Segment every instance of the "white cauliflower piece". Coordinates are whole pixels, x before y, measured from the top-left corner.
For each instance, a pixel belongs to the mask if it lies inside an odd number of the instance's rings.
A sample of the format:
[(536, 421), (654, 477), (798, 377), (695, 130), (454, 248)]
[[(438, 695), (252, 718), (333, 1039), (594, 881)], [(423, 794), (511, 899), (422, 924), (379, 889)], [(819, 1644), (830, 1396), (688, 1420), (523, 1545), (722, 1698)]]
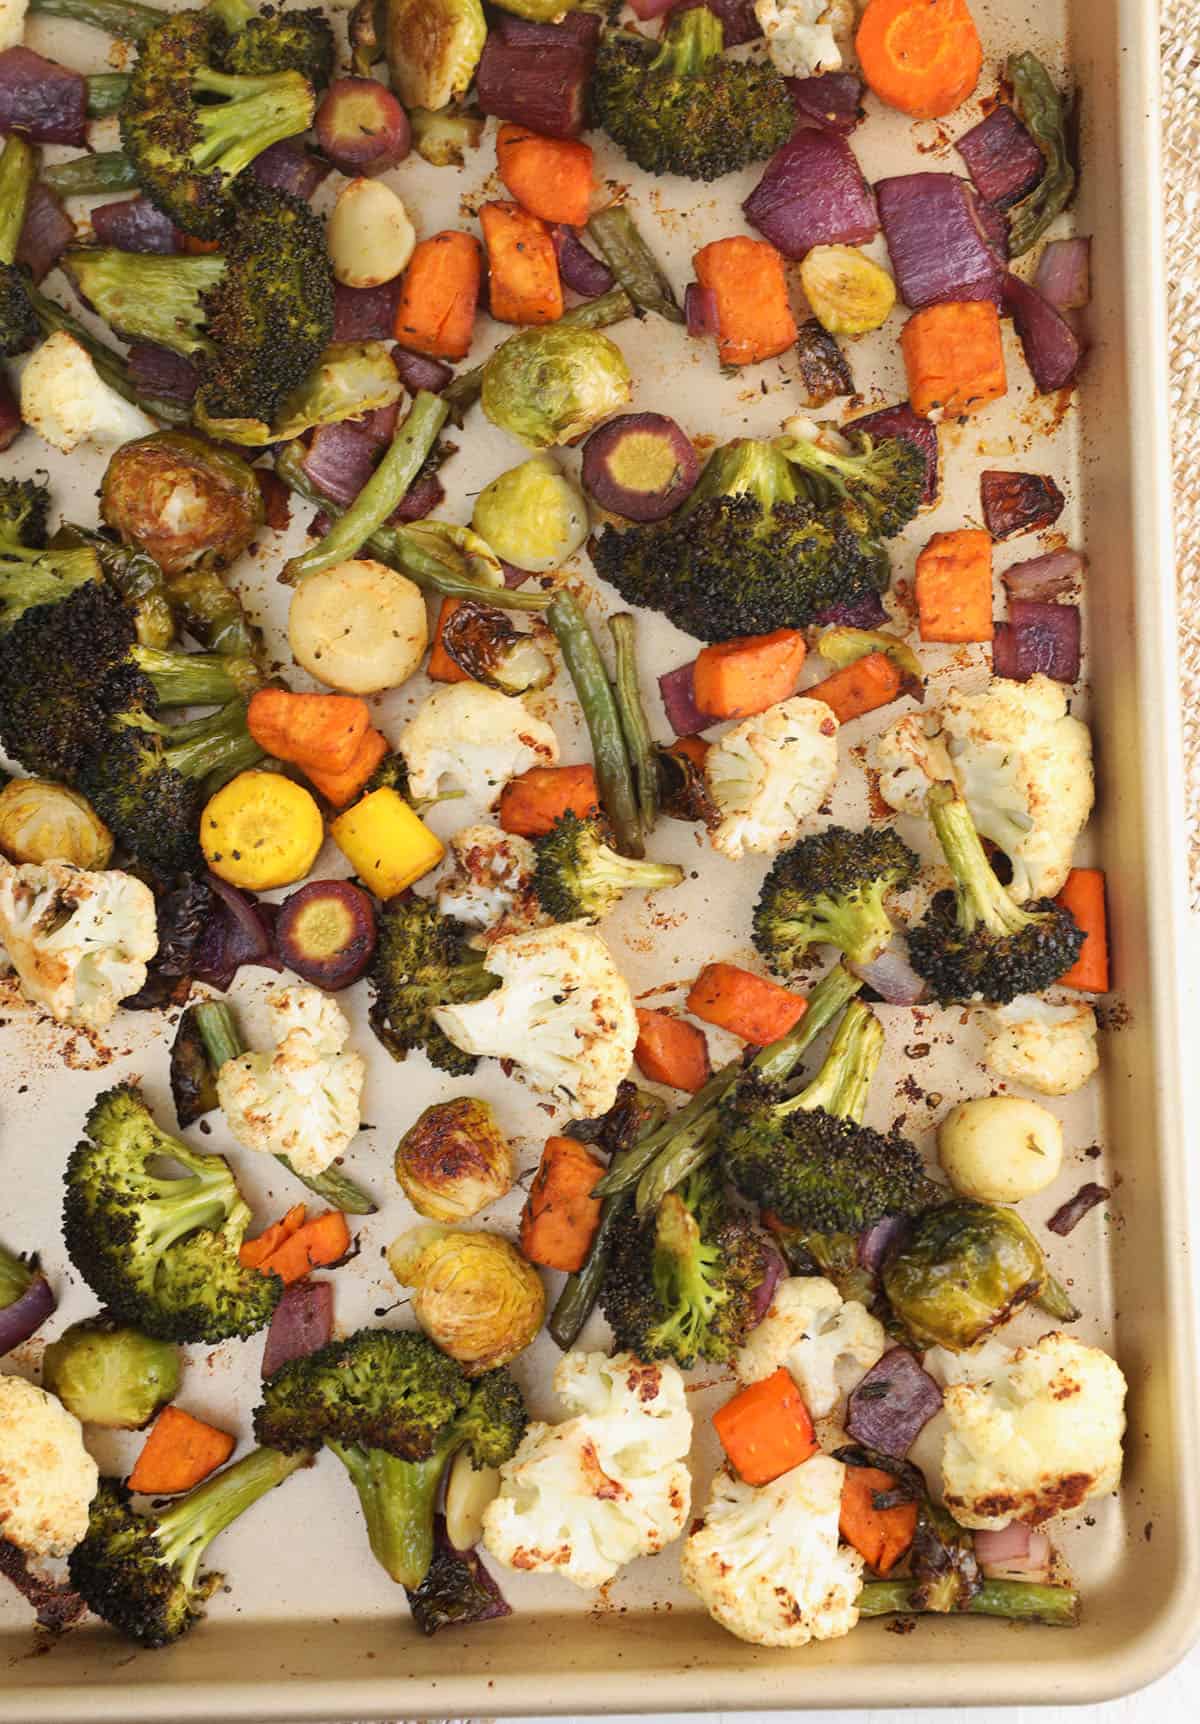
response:
[(85, 441), (109, 448), (156, 431), (157, 426), (145, 413), (128, 402), (102, 380), (88, 352), (76, 338), (64, 331), (56, 331), (33, 352), (22, 372), (20, 391), (20, 416), (50, 444), (68, 454)]
[(841, 69), (843, 59), (837, 36), (853, 26), (854, 14), (848, 0), (759, 0), (755, 0), (754, 11), (766, 39), (769, 58), (783, 76), (801, 78)]
[(944, 1389), (944, 1406), (951, 1425), (943, 1446), (944, 1504), (958, 1522), (971, 1529), (999, 1529), (1015, 1519), (1036, 1526), (1115, 1489), (1121, 1476), (1126, 1383), (1118, 1364), (1104, 1352), (1060, 1332), (1050, 1332), (1032, 1346), (1018, 1348), (984, 1380), (958, 1381)]
[(1077, 837), (1089, 818), (1095, 796), (1090, 732), (1080, 720), (1068, 714), (1066, 689), (1040, 673), (1023, 683), (997, 678), (976, 695), (952, 689), (938, 712), (905, 716), (876, 739), (873, 756), (885, 802), (898, 811), (922, 815), (930, 783), (945, 779), (956, 783), (981, 834), (999, 847), (1012, 863), (1011, 896), (1018, 902), (1054, 896), (1065, 883)]
[(23, 40), (28, 0), (0, 0), (0, 52), (21, 45)]
[(564, 924), (507, 936), (490, 946), (483, 967), (501, 979), (502, 986), (478, 1001), (435, 1009), (434, 1020), (456, 1046), (471, 1054), (513, 1060), (535, 1089), (560, 1097), (580, 1116), (597, 1117), (613, 1106), (619, 1084), (628, 1074), (639, 1029), (632, 994), (599, 933), (581, 924)]
[(832, 1412), (840, 1400), (839, 1366), (850, 1365), (857, 1380), (881, 1358), (887, 1343), (882, 1325), (857, 1301), (844, 1301), (833, 1283), (821, 1277), (788, 1277), (780, 1282), (765, 1317), (752, 1331), (735, 1358), (735, 1370), (742, 1383), (752, 1383), (770, 1377), (780, 1366), (786, 1367), (800, 1389), (810, 1414), (820, 1418)]
[(444, 778), (454, 786), (475, 795), (486, 789), (491, 801), (507, 781), (536, 766), (552, 766), (558, 759), (558, 741), (551, 727), (531, 714), (520, 699), (472, 682), (444, 686), (429, 696), (401, 734), (397, 745), (408, 769), (410, 795), (419, 801), (436, 798)]
[(234, 1138), (247, 1149), (287, 1157), (299, 1175), (317, 1176), (344, 1152), (359, 1129), (361, 1095), (366, 1072), (365, 1060), (357, 1053), (343, 1051), (350, 1032), (349, 1022), (332, 998), (313, 986), (292, 986), (273, 989), (266, 1000), (276, 1044), (271, 1053), (250, 1052), (223, 1064), (217, 1076), (218, 1099)]
[(143, 987), (147, 964), (158, 948), (155, 900), (148, 886), (122, 871), (85, 871), (63, 861), (15, 866), (0, 858), (0, 942), (26, 996), (46, 1010), (57, 1021), (99, 1030), (111, 1023), (120, 1002)]
[(989, 1008), (983, 1015), (992, 1032), (985, 1054), (986, 1067), (995, 1075), (1052, 1096), (1064, 1096), (1082, 1088), (1099, 1067), (1097, 1019), (1090, 1004), (1054, 1004), (1035, 996), (1020, 996), (1005, 1006)]
[(820, 701), (796, 696), (732, 727), (709, 750), (705, 764), (706, 784), (721, 819), (710, 836), (716, 850), (736, 861), (748, 851), (773, 854), (798, 838), (803, 821), (822, 805), (835, 783), (838, 769), (838, 721), (830, 708)]
[(682, 1548), (682, 1578), (719, 1624), (741, 1639), (758, 1645), (796, 1647), (845, 1635), (858, 1623), (856, 1600), (861, 1589), (863, 1557), (839, 1541), (839, 1512), (845, 1465), (829, 1455), (819, 1454), (763, 1487), (755, 1488), (736, 1479), (727, 1468), (716, 1474), (709, 1503)]
[(960, 1383), (985, 1383), (1004, 1371), (1011, 1356), (1011, 1349), (997, 1337), (990, 1336), (968, 1351), (956, 1352), (938, 1345), (926, 1351), (922, 1359), (923, 1368), (942, 1387)]
[(683, 1532), (690, 1507), (691, 1480), (686, 1460), (691, 1441), (692, 1421), (680, 1372), (670, 1363), (643, 1364), (631, 1355), (575, 1352), (565, 1355), (554, 1374), (554, 1387), (572, 1417), (557, 1425), (531, 1423), (515, 1455), (501, 1467), (501, 1491), (483, 1512), (483, 1539), (488, 1552), (515, 1570), (556, 1572), (584, 1589), (602, 1585), (635, 1558), (657, 1552)]
[(480, 932), (474, 944), (487, 945), (506, 935), (545, 925), (549, 920), (541, 909), (534, 885), (536, 851), (530, 840), (485, 822), (462, 829), (450, 841), (450, 866), (437, 885), (436, 900), (439, 911)]
[(88, 1508), (98, 1488), (98, 1466), (84, 1446), (80, 1422), (56, 1397), (15, 1375), (0, 1377), (0, 1535), (30, 1555), (59, 1557), (67, 1554), (82, 1540), (88, 1524)]

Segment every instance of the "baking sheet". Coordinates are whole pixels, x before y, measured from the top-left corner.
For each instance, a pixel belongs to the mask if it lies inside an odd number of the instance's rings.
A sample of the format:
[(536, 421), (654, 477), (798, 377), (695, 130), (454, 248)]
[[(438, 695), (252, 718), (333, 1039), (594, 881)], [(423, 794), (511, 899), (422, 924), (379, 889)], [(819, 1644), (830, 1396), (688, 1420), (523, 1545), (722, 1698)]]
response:
[[(38, 1657), (22, 1605), (0, 1597), (0, 1719), (321, 1718), (436, 1714), (1095, 1699), (1147, 1679), (1180, 1654), (1198, 1625), (1191, 1340), (1187, 1316), (1173, 958), (1179, 891), (1170, 583), (1164, 524), (1163, 375), (1156, 212), (1153, 21), (1138, 0), (1038, 7), (995, 0), (974, 5), (988, 56), (981, 95), (1010, 46), (1031, 47), (1060, 70), (1070, 61), (1085, 90), (1084, 180), (1077, 223), (1095, 236), (1094, 346), (1077, 405), (1035, 400), (1009, 330), (1009, 397), (965, 427), (944, 428), (942, 498), (894, 547), (901, 602), (916, 551), (931, 532), (978, 518), (978, 468), (1009, 465), (1053, 473), (1069, 496), (1057, 530), (1090, 554), (1087, 654), (1100, 804), (1081, 856), (1109, 869), (1118, 990), (1102, 1083), (1051, 1107), (1064, 1121), (1068, 1153), (1059, 1182), (1022, 1208), (1039, 1225), (1086, 1177), (1103, 1179), (1115, 1196), (1049, 1254), (1086, 1313), (1078, 1333), (1115, 1348), (1132, 1384), (1126, 1489), (1059, 1541), (1085, 1597), (1085, 1627), (1071, 1635), (978, 1622), (923, 1623), (906, 1638), (866, 1624), (846, 1640), (791, 1653), (758, 1652), (717, 1630), (677, 1584), (678, 1545), (629, 1569), (598, 1597), (554, 1580), (500, 1574), (517, 1615), (501, 1625), (422, 1642), (367, 1552), (352, 1487), (330, 1456), (267, 1499), (223, 1538), (213, 1555), (230, 1579), (201, 1629), (171, 1651), (144, 1655), (91, 1627)], [(5, 1171), (0, 1236), (43, 1253), (69, 1322), (95, 1308), (90, 1293), (74, 1284), (57, 1236), (61, 1167), (96, 1089), (137, 1074), (164, 1123), (171, 1121), (162, 1020), (122, 1013), (104, 1043), (43, 1024), (8, 994), (0, 1000), (0, 1121)], [(390, 1178), (392, 1149), (421, 1106), (448, 1093), (485, 1094), (516, 1141), (526, 1175), (561, 1116), (486, 1062), (470, 1081), (443, 1079), (418, 1056), (396, 1067), (368, 1034), (362, 987), (343, 997), (370, 1065), (363, 1132), (346, 1164), (384, 1207), (356, 1225), (359, 1257), (335, 1274), (337, 1325), (409, 1320), (383, 1262), (384, 1247), (413, 1218)], [(677, 1002), (703, 958), (749, 959), (749, 916), (763, 866), (722, 863), (691, 828), (665, 820), (651, 844), (656, 857), (695, 863), (699, 877), (648, 904), (627, 902), (603, 930), (636, 994)], [(789, 358), (722, 379), (710, 346), (652, 319), (613, 330), (634, 371), (636, 406), (670, 410), (693, 435), (771, 434), (800, 405)], [(881, 1007), (889, 1044), (869, 1117), (931, 1146), (931, 1125), (955, 1099), (987, 1091), (977, 1033), (960, 1014)], [(613, 147), (596, 137), (598, 174), (633, 185), (640, 219), (680, 289), (697, 245), (743, 227), (738, 207), (756, 171), (708, 187), (640, 179)], [(948, 138), (968, 129), (973, 111), (912, 129), (874, 104), (853, 145), (869, 179), (922, 166), (962, 171)], [(261, 1349), (257, 1341), (192, 1351), (181, 1403), (248, 1436)], [(433, 170), (415, 158), (390, 174), (424, 235), (457, 223), (493, 192), (491, 135), (465, 171)], [(448, 519), (467, 520), (474, 491), (522, 452), (474, 412), (445, 475)], [(91, 520), (102, 465), (80, 454), (64, 460), (27, 435), (4, 458), (18, 474), (46, 467), (63, 510)], [(852, 344), (851, 361), (866, 407), (903, 396), (897, 313), (880, 335)], [(273, 579), (285, 553), (275, 536), (235, 572), (286, 665), (286, 593)], [(204, 1145), (230, 1152), (257, 1214), (276, 1214), (300, 1189), (230, 1141), (218, 1121)], [(666, 736), (653, 678), (692, 656), (695, 644), (663, 621), (642, 620), (643, 670), (652, 722)], [(32, 21), (28, 42), (86, 70), (105, 66), (109, 40), (83, 28)], [(862, 819), (869, 791), (861, 757), (870, 719), (847, 729), (833, 818)], [(725, 1377), (696, 1371), (695, 1500), (703, 1502), (715, 1460), (705, 1414), (729, 1392)], [(987, 649), (923, 648), (931, 692), (987, 678)], [(544, 1337), (516, 1366), (534, 1415), (555, 1413), (547, 1382), (558, 1352)], [(263, 1041), (266, 973), (246, 971), (233, 991), (251, 1041)], [(586, 758), (569, 702), (554, 688), (540, 699), (569, 760)], [(393, 738), (427, 689), (419, 680), (379, 700), (377, 723)], [(95, 1433), (103, 1469), (126, 1472), (141, 1439)], [(462, 800), (435, 811), (430, 821), (446, 836), (480, 811)], [(523, 1193), (518, 1191), (484, 1219), (511, 1232)], [(1036, 553), (1029, 537), (998, 549), (997, 569)], [(481, 320), (477, 358), (502, 333)], [(315, 872), (346, 872), (331, 845)], [(604, 1344), (605, 1326), (595, 1318), (582, 1343)], [(36, 1342), (14, 1360), (33, 1371)], [(712, 1032), (714, 1060), (734, 1050)], [(1048, 1326), (1025, 1318), (1011, 1338)]]

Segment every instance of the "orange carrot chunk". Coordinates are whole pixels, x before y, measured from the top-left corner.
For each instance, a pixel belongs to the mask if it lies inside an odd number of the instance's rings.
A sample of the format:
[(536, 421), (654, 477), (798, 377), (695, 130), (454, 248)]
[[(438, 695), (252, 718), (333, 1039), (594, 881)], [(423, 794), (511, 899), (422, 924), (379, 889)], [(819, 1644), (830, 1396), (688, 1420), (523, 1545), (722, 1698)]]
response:
[(583, 1267), (600, 1220), (601, 1200), (592, 1196), (593, 1189), (605, 1170), (578, 1139), (552, 1136), (547, 1142), (521, 1216), (519, 1231), (520, 1249), (530, 1261), (541, 1266), (571, 1272)]
[(869, 0), (857, 31), (856, 50), (864, 78), (881, 101), (917, 119), (929, 119), (951, 113), (974, 91), (984, 61), (980, 38), (965, 0)]
[(173, 1405), (168, 1405), (159, 1413), (128, 1479), (128, 1486), (133, 1491), (149, 1495), (169, 1495), (187, 1491), (197, 1485), (227, 1461), (236, 1444), (232, 1435), (201, 1420)]
[(307, 1222), (288, 1236), (259, 1266), (264, 1272), (277, 1274), (286, 1285), (302, 1279), (314, 1268), (335, 1264), (345, 1256), (350, 1246), (350, 1235), (344, 1214), (338, 1211), (326, 1211)]
[(526, 326), (556, 322), (563, 314), (563, 294), (553, 240), (544, 222), (517, 204), (506, 202), (484, 203), (479, 212), (488, 257), (489, 277), (489, 311), (495, 320)]
[(846, 1465), (840, 1506), (839, 1530), (843, 1539), (861, 1554), (868, 1565), (879, 1576), (886, 1577), (913, 1542), (918, 1512), (916, 1503), (903, 1503), (883, 1510), (874, 1506), (874, 1495), (893, 1490), (898, 1481), (882, 1469)]
[(403, 348), (450, 360), (465, 358), (470, 348), (482, 276), (482, 261), (479, 243), (472, 235), (448, 229), (417, 245), (404, 275), (394, 330), (395, 339)]
[(643, 1075), (651, 1080), (693, 1093), (700, 1089), (711, 1076), (711, 1065), (706, 1037), (697, 1027), (666, 1012), (638, 1007), (638, 1038), (634, 1052), (635, 1061)]
[(545, 222), (580, 227), (588, 221), (592, 186), (592, 149), (578, 140), (545, 137), (511, 121), (500, 126), (496, 142), (499, 179), (522, 207)]
[(995, 305), (985, 301), (936, 303), (910, 316), (901, 333), (901, 347), (908, 379), (910, 404), (915, 412), (926, 417), (940, 407), (948, 419), (970, 414), (1005, 394), (1007, 385), (999, 316)]
[(277, 758), (304, 767), (310, 764), (333, 772), (344, 770), (353, 760), (370, 725), (370, 713), (365, 701), (350, 695), (293, 692), (270, 686), (253, 693), (247, 709), (247, 727), (258, 745)]
[(1071, 912), (1085, 939), (1075, 963), (1059, 980), (1062, 985), (1089, 992), (1106, 993), (1110, 986), (1110, 970), (1105, 893), (1105, 876), (1102, 870), (1090, 868), (1071, 869), (1056, 902)]
[(772, 633), (729, 640), (705, 647), (696, 658), (694, 670), (694, 699), (699, 711), (716, 719), (737, 719), (755, 715), (795, 694), (806, 655), (806, 644), (801, 631), (782, 627)]
[(709, 243), (694, 255), (696, 281), (714, 295), (718, 336), (718, 354), (722, 365), (738, 366), (767, 359), (786, 351), (797, 339), (797, 327), (790, 307), (782, 257), (771, 243), (742, 236), (732, 236)]
[(593, 767), (589, 764), (563, 767), (532, 768), (507, 783), (501, 795), (498, 813), (500, 827), (510, 833), (532, 838), (547, 834), (564, 813), (572, 812), (582, 819), (598, 810), (599, 796)]
[(811, 1416), (787, 1369), (781, 1367), (770, 1376), (743, 1389), (713, 1415), (713, 1424), (727, 1457), (742, 1480), (753, 1486), (765, 1485), (808, 1460), (818, 1449)]
[(993, 637), (992, 580), (992, 539), (983, 529), (961, 529), (935, 534), (917, 557), (915, 587), (921, 640), (929, 642), (958, 643), (990, 641)]
[(807, 1009), (807, 1001), (777, 984), (732, 964), (717, 962), (706, 965), (693, 984), (687, 998), (687, 1008), (694, 1016), (727, 1030), (754, 1045), (766, 1046), (795, 1027)]
[(334, 808), (343, 808), (356, 799), (372, 774), (389, 751), (388, 739), (378, 729), (370, 728), (364, 735), (354, 758), (348, 766), (340, 772), (326, 771), (311, 765), (304, 769), (309, 780)]
[(901, 670), (886, 653), (872, 652), (832, 673), (825, 679), (805, 690), (805, 697), (822, 701), (832, 709), (841, 724), (890, 703), (899, 697), (903, 689), (904, 679)]
[(446, 683), (454, 683), (473, 680), (451, 657), (444, 646), (444, 632), (446, 624), (463, 601), (457, 598), (446, 597), (441, 600), (427, 667), (427, 673), (430, 679)]
[(239, 1259), (243, 1266), (250, 1268), (261, 1268), (268, 1258), (293, 1234), (304, 1225), (307, 1211), (304, 1202), (291, 1207), (281, 1219), (267, 1228), (255, 1238), (244, 1242), (239, 1251)]

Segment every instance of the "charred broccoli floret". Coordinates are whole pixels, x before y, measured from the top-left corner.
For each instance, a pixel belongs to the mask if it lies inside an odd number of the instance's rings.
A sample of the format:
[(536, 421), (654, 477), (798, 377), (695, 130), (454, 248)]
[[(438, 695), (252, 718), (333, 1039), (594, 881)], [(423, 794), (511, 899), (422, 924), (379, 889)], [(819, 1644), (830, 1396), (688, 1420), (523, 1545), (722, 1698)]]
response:
[(699, 1357), (716, 1363), (728, 1359), (744, 1339), (756, 1315), (756, 1295), (769, 1271), (769, 1252), (762, 1233), (729, 1203), (710, 1164), (692, 1173), (680, 1187), (667, 1193), (655, 1214), (640, 1220), (630, 1203), (613, 1230), (611, 1250), (600, 1296), (601, 1307), (614, 1332), (617, 1347), (647, 1361), (671, 1356), (681, 1368), (690, 1369)]
[(39, 334), (39, 325), (30, 294), (30, 277), (16, 259), (30, 192), (36, 172), (36, 158), (33, 149), (22, 135), (14, 133), (8, 137), (0, 154), (0, 355), (17, 355), (35, 344)]
[(811, 944), (826, 943), (838, 948), (853, 962), (869, 962), (887, 946), (894, 930), (884, 902), (887, 894), (911, 886), (919, 866), (918, 858), (892, 829), (869, 828), (861, 832), (835, 826), (805, 838), (777, 857), (766, 877), (753, 916), (754, 945), (778, 974), (786, 976), (796, 972)]
[(311, 1461), (307, 1453), (286, 1454), (258, 1448), (155, 1515), (140, 1515), (130, 1507), (130, 1492), (118, 1480), (103, 1478), (90, 1506), (88, 1531), (69, 1559), (70, 1582), (92, 1611), (124, 1635), (150, 1649), (164, 1646), (184, 1636), (204, 1615), (203, 1606), (225, 1577), (218, 1573), (201, 1571), (200, 1566), (213, 1539), (268, 1491)]
[(862, 532), (882, 539), (896, 535), (914, 518), (921, 506), (926, 473), (924, 456), (914, 444), (901, 438), (876, 439), (851, 429), (845, 434), (852, 447), (848, 455), (828, 448), (822, 441), (799, 437), (783, 438), (779, 445), (807, 482), (817, 501), (838, 502), (859, 518)]
[[(158, 1127), (136, 1087), (127, 1083), (100, 1094), (86, 1118), (86, 1136), (73, 1151), (65, 1171), (64, 1236), (68, 1254), (82, 1278), (112, 1314), (158, 1339), (208, 1343), (255, 1333), (269, 1321), (283, 1291), (278, 1276), (243, 1267), (238, 1254), (252, 1216), (223, 1157), (201, 1153)], [(169, 1178), (158, 1170), (163, 1160), (180, 1164), (185, 1173)]]
[(409, 894), (390, 899), (379, 918), (377, 946), (368, 976), (374, 992), (369, 1016), (373, 1031), (394, 1059), (403, 1059), (410, 1049), (421, 1047), (435, 1066), (456, 1075), (469, 1075), (478, 1060), (456, 1047), (434, 1021), (433, 1014), (438, 1007), (481, 999), (499, 985), (499, 979), (484, 970), (484, 956), (467, 945), (469, 930), (455, 919), (440, 914), (432, 902)]
[(722, 1106), (718, 1130), (725, 1172), (737, 1189), (787, 1226), (801, 1226), (816, 1233), (858, 1233), (890, 1214), (913, 1214), (927, 1207), (938, 1191), (926, 1177), (918, 1150), (900, 1137), (887, 1137), (861, 1124), (871, 1079), (882, 1052), (883, 1035), (878, 1019), (859, 1001), (848, 1007), (816, 1079), (792, 1097), (748, 1072), (741, 1077)]
[(392, 1578), (409, 1588), (419, 1587), (432, 1561), (436, 1501), (448, 1462), (465, 1446), (475, 1467), (500, 1466), (516, 1451), (528, 1418), (516, 1382), (503, 1367), (474, 1379), (422, 1334), (366, 1328), (348, 1338), (285, 1364), (267, 1380), (253, 1423), (257, 1440), (291, 1453), (327, 1445), (345, 1466), (360, 1497), (373, 1553)]
[(409, 775), (407, 765), (401, 753), (397, 750), (386, 755), (375, 769), (364, 786), (364, 795), (381, 788), (395, 789), (405, 800), (411, 800), (409, 793)]
[(935, 998), (942, 1004), (978, 999), (1004, 1005), (1019, 995), (1040, 993), (1073, 965), (1085, 937), (1068, 910), (1046, 898), (1019, 906), (1000, 883), (987, 858), (966, 802), (952, 785), (939, 782), (928, 791), (927, 807), (948, 865), (955, 878), (955, 891), (938, 894), (923, 921), (909, 932), (909, 952), (914, 969), (926, 979)]
[(682, 867), (629, 859), (607, 844), (602, 822), (567, 811), (556, 820), (550, 832), (537, 840), (534, 885), (541, 908), (556, 921), (599, 921), (617, 906), (626, 890), (635, 889), (650, 891), (677, 886), (685, 876)]
[(714, 13), (702, 7), (673, 18), (657, 45), (631, 30), (609, 31), (600, 47), (590, 88), (595, 119), (640, 167), (655, 174), (672, 173), (709, 181), (771, 155), (786, 143), (795, 125), (795, 112), (784, 80), (768, 61), (735, 61), (724, 56), (724, 25)]
[(595, 568), (630, 602), (661, 611), (680, 628), (709, 642), (803, 625), (836, 603), (884, 590), (891, 575), (885, 551), (855, 530), (842, 509), (818, 510), (785, 455), (765, 440), (741, 439), (720, 448), (711, 456), (696, 488), (683, 507), (661, 524), (605, 528), (590, 546)]
[(32, 480), (0, 479), (0, 556), (10, 547), (29, 549), (45, 548), (47, 540), (50, 493), (46, 487)]
[(316, 88), (323, 88), (330, 80), (334, 69), (335, 47), (330, 24), (319, 9), (289, 10), (265, 5), (260, 12), (234, 33), (222, 57), (223, 70), (233, 74), (253, 76), (289, 71), (300, 73)]

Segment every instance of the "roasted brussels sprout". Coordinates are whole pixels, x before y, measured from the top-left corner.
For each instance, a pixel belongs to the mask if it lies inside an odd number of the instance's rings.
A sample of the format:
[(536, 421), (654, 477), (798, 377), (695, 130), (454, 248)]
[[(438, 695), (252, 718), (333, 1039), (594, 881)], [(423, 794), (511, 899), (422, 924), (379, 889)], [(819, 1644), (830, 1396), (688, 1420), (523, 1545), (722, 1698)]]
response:
[(516, 1167), (513, 1151), (498, 1126), (489, 1103), (470, 1097), (459, 1097), (427, 1107), (399, 1142), (395, 1156), (395, 1176), (417, 1214), (434, 1221), (449, 1222), (469, 1219), (508, 1193), (515, 1181)]
[(553, 458), (543, 455), (531, 458), (497, 476), (477, 495), (471, 524), (502, 560), (534, 573), (554, 570), (585, 543), (588, 533), (588, 516), (585, 502), (573, 483), (564, 475)]
[(1062, 1293), (1051, 1280), (1040, 1246), (1015, 1210), (964, 1200), (932, 1209), (916, 1218), (906, 1238), (885, 1262), (882, 1272), (883, 1286), (894, 1314), (919, 1346), (941, 1345), (955, 1352), (970, 1348), (1031, 1301), (1047, 1302), (1047, 1294)]
[(460, 603), (443, 626), (441, 639), (445, 653), (472, 679), (511, 695), (518, 695), (547, 686), (554, 678), (554, 664), (532, 634), (516, 629), (506, 611), (468, 599)]
[(43, 863), (54, 860), (66, 861), (82, 869), (101, 870), (108, 866), (114, 847), (113, 835), (82, 795), (60, 784), (37, 778), (10, 780), (0, 792), (0, 850), (12, 863)]
[(405, 107), (438, 110), (466, 93), (486, 42), (487, 26), (480, 0), (386, 0), (385, 50), (390, 80)]
[(521, 330), (504, 341), (484, 364), (481, 399), (484, 412), (491, 421), (536, 450), (574, 442), (629, 401), (632, 389), (631, 374), (619, 347), (602, 332), (560, 323), (549, 327)]
[(178, 1391), (181, 1371), (178, 1349), (171, 1343), (153, 1339), (133, 1329), (98, 1318), (70, 1326), (59, 1339), (46, 1348), (43, 1361), (43, 1383), (80, 1421), (113, 1429), (138, 1429), (148, 1423), (160, 1406), (172, 1399)]
[(525, 20), (542, 23), (557, 23), (578, 5), (578, 0), (496, 0), (496, 4), (503, 10)]
[(545, 1312), (545, 1292), (538, 1272), (509, 1241), (493, 1233), (457, 1231), (427, 1224), (403, 1233), (388, 1249), (388, 1264), (400, 1285), (414, 1289), (412, 1305), (418, 1323), (432, 1341), (474, 1377), (509, 1362), (530, 1344), (541, 1328)]
[(416, 107), (409, 114), (415, 151), (429, 164), (437, 167), (465, 165), (467, 151), (479, 148), (486, 123), (485, 116), (475, 111), (450, 108), (439, 112)]
[(252, 469), (239, 456), (186, 432), (164, 431), (123, 444), (112, 457), (101, 485), (101, 512), (106, 523), (127, 543), (134, 544), (149, 554), (168, 577), (203, 563), (211, 567), (225, 567), (239, 556), (261, 528), (264, 518), (262, 497)]

